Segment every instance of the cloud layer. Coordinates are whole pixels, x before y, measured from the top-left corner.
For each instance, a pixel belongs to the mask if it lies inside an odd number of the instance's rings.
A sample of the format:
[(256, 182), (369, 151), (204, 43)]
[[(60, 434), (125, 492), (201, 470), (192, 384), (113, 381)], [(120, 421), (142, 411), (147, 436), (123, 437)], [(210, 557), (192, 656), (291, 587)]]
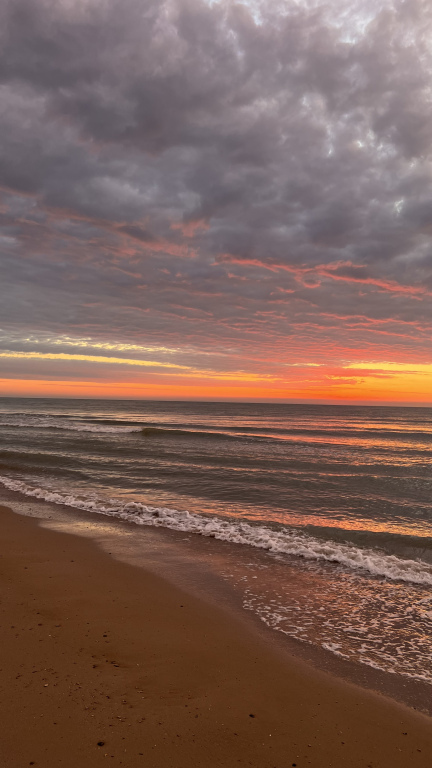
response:
[[(426, 0), (328, 0), (324, 2), (201, 0), (4, 0), (0, 14), (0, 219), (1, 349), (6, 352), (116, 357), (136, 360), (181, 366), (205, 376), (237, 375), (289, 381), (295, 367), (315, 365), (341, 367), (370, 360), (425, 364), (431, 359), (432, 300), (432, 10)], [(74, 376), (62, 359), (32, 356), (2, 358), (6, 378)], [(97, 376), (94, 361), (88, 360), (88, 377)]]

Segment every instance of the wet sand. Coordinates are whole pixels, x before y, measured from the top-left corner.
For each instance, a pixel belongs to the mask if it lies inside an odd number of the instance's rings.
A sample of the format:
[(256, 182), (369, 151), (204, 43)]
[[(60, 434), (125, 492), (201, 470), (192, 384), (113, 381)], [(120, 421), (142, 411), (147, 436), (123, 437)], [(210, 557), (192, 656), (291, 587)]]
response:
[(251, 632), (234, 615), (180, 591), (159, 577), (140, 568), (115, 561), (91, 540), (40, 528), (35, 520), (19, 516), (2, 507), (0, 511), (1, 554), (0, 663), (0, 765), (9, 768), (29, 766), (84, 768), (102, 765), (155, 768), (255, 766), (259, 768), (322, 767), (384, 768), (429, 767), (432, 760), (432, 720), (382, 696), (345, 683), (282, 653)]

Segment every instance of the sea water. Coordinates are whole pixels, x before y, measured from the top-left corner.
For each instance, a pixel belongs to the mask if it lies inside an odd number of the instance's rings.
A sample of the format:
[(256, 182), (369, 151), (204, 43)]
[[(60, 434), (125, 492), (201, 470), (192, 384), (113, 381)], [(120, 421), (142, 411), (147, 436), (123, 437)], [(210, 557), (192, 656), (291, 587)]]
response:
[(323, 648), (342, 658), (415, 680), (432, 683), (432, 409), (416, 408), (262, 404), (24, 399), (0, 399), (0, 483), (6, 488), (31, 497), (89, 512), (97, 519), (119, 518), (137, 525), (174, 529), (196, 537), (210, 537), (235, 544), (237, 554), (221, 570), (221, 576), (239, 592), (244, 607), (259, 616), (268, 626), (308, 645)]

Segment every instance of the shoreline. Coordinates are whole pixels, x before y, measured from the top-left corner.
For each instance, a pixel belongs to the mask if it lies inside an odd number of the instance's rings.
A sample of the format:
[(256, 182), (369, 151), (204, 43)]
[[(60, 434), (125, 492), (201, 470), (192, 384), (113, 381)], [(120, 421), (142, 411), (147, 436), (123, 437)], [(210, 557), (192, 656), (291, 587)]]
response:
[(111, 558), (90, 539), (43, 528), (36, 521), (0, 507), (0, 528), (2, 536), (2, 631), (1, 712), (4, 736), (0, 737), (0, 755), (7, 768), (26, 766), (97, 766), (101, 764), (154, 767), (227, 766), (250, 765), (265, 768), (296, 766), (368, 766), (387, 768), (429, 765), (432, 753), (431, 719), (381, 695), (357, 687), (313, 668), (298, 658), (290, 658), (251, 632), (229, 612), (181, 590), (149, 571)]
[(429, 683), (409, 676), (394, 674), (367, 664), (344, 658), (317, 644), (309, 644), (272, 627), (244, 603), (244, 595), (225, 575), (240, 568), (246, 579), (251, 567), (262, 571), (268, 568), (267, 552), (195, 534), (186, 534), (168, 527), (138, 526), (133, 521), (93, 513), (24, 495), (18, 491), (0, 488), (0, 506), (6, 506), (18, 514), (35, 519), (40, 526), (48, 529), (91, 539), (97, 547), (117, 560), (151, 572), (191, 595), (232, 615), (235, 621), (242, 623), (247, 631), (257, 636), (290, 659), (295, 658), (336, 678), (377, 693), (432, 718), (432, 688)]

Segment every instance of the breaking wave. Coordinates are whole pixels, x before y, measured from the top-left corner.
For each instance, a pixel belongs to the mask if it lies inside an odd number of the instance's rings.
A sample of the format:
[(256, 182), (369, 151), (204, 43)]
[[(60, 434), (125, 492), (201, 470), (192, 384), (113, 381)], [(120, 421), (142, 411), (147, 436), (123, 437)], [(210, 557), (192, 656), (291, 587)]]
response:
[(287, 528), (273, 528), (267, 525), (263, 525), (165, 508), (152, 507), (138, 502), (123, 503), (114, 499), (104, 500), (94, 497), (68, 494), (29, 485), (22, 481), (0, 476), (0, 482), (8, 489), (49, 502), (125, 520), (136, 524), (170, 528), (179, 531), (197, 534), (221, 540), (262, 549), (274, 554), (294, 556), (312, 561), (335, 563), (354, 571), (367, 572), (372, 575), (394, 581), (401, 581), (421, 585), (432, 585), (432, 566), (422, 561), (401, 558), (394, 555), (389, 555), (372, 548), (360, 548), (350, 544), (318, 539), (310, 535)]

